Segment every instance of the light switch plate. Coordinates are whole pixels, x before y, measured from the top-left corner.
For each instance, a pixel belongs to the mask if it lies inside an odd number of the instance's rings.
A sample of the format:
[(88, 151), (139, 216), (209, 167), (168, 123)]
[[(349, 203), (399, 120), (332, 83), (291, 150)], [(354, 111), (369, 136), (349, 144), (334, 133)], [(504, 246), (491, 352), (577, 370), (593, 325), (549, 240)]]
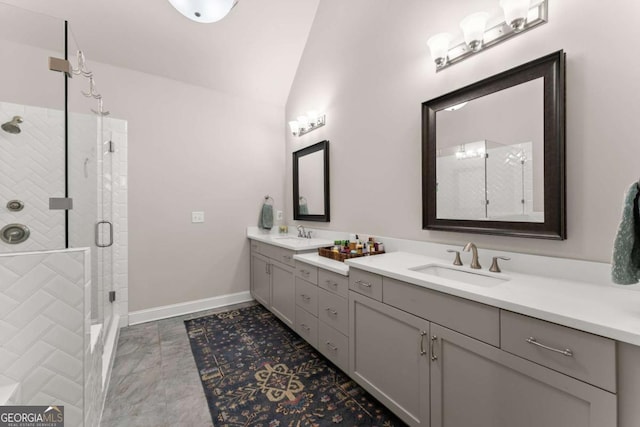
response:
[(204, 221), (204, 212), (202, 211), (195, 211), (193, 212), (192, 213), (192, 223), (203, 223)]
[(279, 210), (276, 213), (276, 219), (278, 220), (282, 220), (283, 218), (283, 211)]

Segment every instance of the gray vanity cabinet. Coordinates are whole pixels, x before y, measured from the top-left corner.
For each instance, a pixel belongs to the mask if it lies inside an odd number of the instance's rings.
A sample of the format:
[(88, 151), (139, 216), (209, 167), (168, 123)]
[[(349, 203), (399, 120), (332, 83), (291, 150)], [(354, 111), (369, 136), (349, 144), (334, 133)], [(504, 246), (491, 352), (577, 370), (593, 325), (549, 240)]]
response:
[(295, 263), (293, 259), (293, 252), (288, 250), (259, 242), (251, 241), (251, 279), (250, 288), (252, 296), (276, 315), (286, 324), (293, 328), (295, 316), (295, 283), (294, 279)]
[(256, 253), (252, 253), (251, 258), (251, 283), (250, 290), (253, 297), (260, 303), (266, 307), (270, 307), (271, 291), (271, 287), (270, 283), (271, 279), (270, 272), (270, 262), (268, 258), (262, 255)]
[(591, 334), (455, 297), (407, 283), (351, 268), (349, 300), (350, 308), (350, 376), (410, 426), (451, 427), (616, 427), (617, 403), (615, 376), (616, 356), (614, 342)]
[(613, 394), (521, 358), (469, 337), (432, 323), (430, 333), (437, 338), (432, 350), (436, 359), (431, 362), (431, 427), (472, 426), (476, 427), (557, 426), (567, 427), (606, 426), (614, 427), (616, 423), (616, 398)]
[(350, 324), (350, 344), (349, 373), (358, 383), (408, 424), (416, 426), (429, 426), (429, 322), (355, 292), (350, 292), (349, 298)]
[(288, 326), (294, 328), (295, 310), (295, 284), (294, 273), (295, 269), (281, 263), (272, 261), (271, 266), (271, 311), (283, 321)]

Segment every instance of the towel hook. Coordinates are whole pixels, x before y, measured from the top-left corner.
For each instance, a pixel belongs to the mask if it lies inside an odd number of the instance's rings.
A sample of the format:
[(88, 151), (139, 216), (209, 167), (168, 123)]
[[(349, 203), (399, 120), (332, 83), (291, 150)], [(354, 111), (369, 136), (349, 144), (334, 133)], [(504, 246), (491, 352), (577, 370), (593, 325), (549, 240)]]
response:
[(267, 195), (263, 198), (265, 199), (265, 203), (266, 203), (270, 200), (271, 200), (271, 204), (274, 204), (274, 199), (269, 195)]

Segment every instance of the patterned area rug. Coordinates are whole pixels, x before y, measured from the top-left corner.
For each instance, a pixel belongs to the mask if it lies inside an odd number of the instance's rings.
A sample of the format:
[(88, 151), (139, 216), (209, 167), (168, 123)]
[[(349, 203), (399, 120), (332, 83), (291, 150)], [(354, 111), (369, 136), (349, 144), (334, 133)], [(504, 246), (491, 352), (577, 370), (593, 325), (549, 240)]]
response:
[(292, 427), (319, 426), (401, 426), (405, 425), (376, 400), (262, 306), (258, 305), (201, 318), (185, 321), (191, 345), (215, 426)]

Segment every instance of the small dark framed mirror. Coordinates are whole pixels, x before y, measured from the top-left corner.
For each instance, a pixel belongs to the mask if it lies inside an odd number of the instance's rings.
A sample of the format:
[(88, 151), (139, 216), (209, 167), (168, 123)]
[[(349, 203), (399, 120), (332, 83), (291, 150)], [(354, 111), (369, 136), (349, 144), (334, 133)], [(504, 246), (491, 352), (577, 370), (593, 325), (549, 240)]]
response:
[(293, 153), (293, 202), (294, 220), (325, 222), (330, 222), (329, 164), (329, 141), (325, 140), (300, 150)]
[(423, 103), (422, 108), (422, 153), (423, 229), (541, 238), (562, 240), (566, 238), (565, 187), (565, 53), (559, 51)]

